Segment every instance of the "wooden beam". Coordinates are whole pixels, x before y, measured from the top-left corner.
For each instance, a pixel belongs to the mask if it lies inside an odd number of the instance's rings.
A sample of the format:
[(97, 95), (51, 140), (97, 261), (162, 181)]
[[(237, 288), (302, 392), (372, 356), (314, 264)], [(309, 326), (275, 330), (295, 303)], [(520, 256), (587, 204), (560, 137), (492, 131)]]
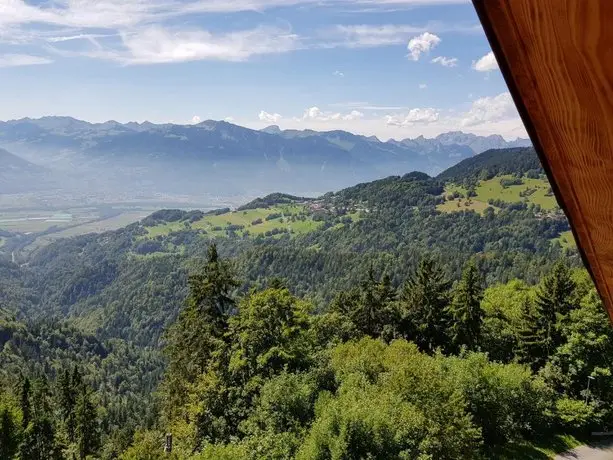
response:
[(590, 271), (610, 317), (613, 322), (613, 0), (473, 0), (493, 50), (527, 129), (546, 171), (557, 199), (568, 217), (585, 263)]

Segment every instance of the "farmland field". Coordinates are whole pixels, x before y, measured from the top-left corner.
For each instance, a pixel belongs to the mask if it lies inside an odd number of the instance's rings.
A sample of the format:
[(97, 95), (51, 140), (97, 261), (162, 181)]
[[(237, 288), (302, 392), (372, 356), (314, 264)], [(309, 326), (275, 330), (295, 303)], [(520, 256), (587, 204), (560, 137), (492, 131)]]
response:
[(482, 214), (489, 205), (490, 200), (497, 200), (507, 203), (523, 203), (539, 205), (543, 210), (550, 211), (558, 207), (555, 197), (551, 194), (549, 184), (545, 178), (533, 179), (524, 177), (521, 184), (513, 185), (505, 185), (504, 181), (517, 180), (513, 176), (508, 175), (504, 176), (498, 176), (488, 180), (479, 182), (475, 188), (476, 196), (467, 201), (467, 189), (459, 185), (449, 184), (445, 187), (444, 197), (456, 194), (461, 196), (452, 200), (448, 200), (437, 206), (438, 210), (444, 212), (456, 212), (464, 210), (473, 210)]
[(576, 242), (573, 235), (572, 231), (567, 231), (562, 233), (561, 233), (559, 237), (556, 239), (560, 244), (563, 248), (576, 248), (577, 246)]
[[(157, 209), (137, 208), (83, 207), (85, 208), (71, 208), (59, 211), (55, 210), (6, 210), (0, 211), (0, 230), (23, 235), (30, 235), (28, 241), (23, 244), (18, 244), (18, 249), (13, 245), (9, 246), (19, 251), (30, 252), (46, 245), (57, 239), (92, 233), (98, 233), (118, 229), (137, 221), (149, 215)], [(0, 237), (0, 252), (7, 248), (2, 248), (13, 238)]]
[[(552, 194), (548, 195), (550, 188), (549, 183), (544, 179), (538, 179), (522, 178), (523, 184), (504, 187), (502, 181), (505, 179), (510, 180), (514, 178), (510, 176), (499, 176), (489, 180), (480, 182), (475, 191), (477, 195), (475, 199), (486, 203), (491, 199), (512, 203), (524, 201), (525, 197), (527, 203), (532, 203), (546, 210), (551, 210), (557, 207), (557, 203), (555, 198)], [(524, 197), (519, 194), (523, 193), (531, 193)]]
[(273, 233), (277, 234), (284, 233), (298, 234), (313, 231), (320, 227), (324, 223), (315, 221), (304, 205), (279, 205), (267, 208), (260, 208), (241, 211), (233, 211), (218, 215), (207, 215), (202, 219), (191, 224), (183, 222), (170, 222), (147, 228), (149, 238), (180, 231), (187, 228), (204, 231), (208, 234), (214, 236), (225, 236), (230, 229), (243, 237), (247, 233), (252, 236), (263, 235)]
[(437, 206), (437, 210), (444, 212), (456, 212), (463, 211), (472, 210), (480, 214), (483, 214), (485, 210), (490, 206), (488, 203), (480, 201), (473, 199), (469, 200), (465, 199), (457, 199), (452, 201), (447, 201)]

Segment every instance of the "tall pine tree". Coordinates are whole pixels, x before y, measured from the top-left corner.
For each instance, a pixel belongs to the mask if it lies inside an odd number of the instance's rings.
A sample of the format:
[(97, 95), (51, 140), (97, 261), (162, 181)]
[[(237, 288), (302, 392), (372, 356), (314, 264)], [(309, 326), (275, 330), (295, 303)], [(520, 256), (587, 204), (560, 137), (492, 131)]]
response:
[(402, 326), (402, 332), (407, 339), (415, 342), (423, 351), (431, 353), (438, 347), (445, 347), (448, 343), (448, 336), (447, 329), (449, 325), (448, 311), (450, 283), (441, 269), (432, 258), (426, 257), (421, 260), (417, 269), (404, 286), (400, 303), (403, 315)]
[(481, 307), (481, 302), (483, 298), (483, 280), (475, 263), (472, 259), (466, 266), (463, 272), (462, 277), (454, 292), (453, 299), (449, 308), (449, 315), (451, 322), (450, 330), (452, 339), (456, 348), (464, 346), (469, 350), (476, 350), (480, 342), (482, 324), (483, 324), (484, 313)]
[(28, 377), (25, 377), (22, 383), (20, 393), (20, 407), (22, 414), (22, 428), (25, 429), (27, 428), (31, 420), (31, 404), (30, 400), (31, 394), (31, 383)]
[(571, 310), (576, 306), (573, 304), (576, 285), (572, 278), (571, 273), (568, 267), (563, 261), (559, 261), (554, 266), (551, 271), (542, 281), (537, 292), (536, 306), (540, 317), (540, 326), (543, 336), (543, 345), (547, 356), (551, 355), (554, 351), (561, 343), (560, 323), (564, 322)]
[(203, 272), (189, 277), (190, 292), (184, 309), (180, 314), (176, 322), (169, 330), (165, 352), (169, 361), (163, 387), (165, 395), (164, 401), (169, 415), (186, 402), (187, 388), (200, 375), (205, 371), (212, 358), (225, 350), (225, 335), (227, 331), (229, 315), (237, 308), (231, 293), (239, 284), (228, 262), (220, 259), (216, 245), (209, 246), (207, 261)]
[[(55, 426), (54, 426), (48, 385), (46, 377), (42, 376), (34, 381), (31, 400), (31, 419), (24, 431), (23, 440), (19, 449), (19, 454), (21, 459), (44, 460), (54, 460), (62, 458), (61, 453), (61, 446), (57, 444)], [(22, 409), (24, 405), (25, 398), (23, 396), (24, 392), (22, 387)]]
[(516, 333), (518, 348), (516, 355), (522, 363), (529, 364), (535, 370), (541, 367), (546, 362), (547, 356), (547, 350), (545, 340), (546, 334), (543, 328), (544, 322), (539, 309), (527, 298), (521, 303), (520, 316), (521, 320)]
[(371, 267), (366, 277), (358, 287), (348, 292), (341, 292), (330, 306), (330, 310), (343, 314), (354, 324), (357, 330), (366, 335), (376, 338), (383, 336), (392, 339), (394, 334), (392, 330), (397, 322), (397, 316), (394, 304), (396, 293), (389, 276), (385, 275), (379, 279), (375, 277), (373, 268)]
[(3, 408), (0, 411), (0, 459), (12, 459), (17, 452), (19, 444), (19, 429), (12, 413), (7, 408)]
[(90, 455), (96, 454), (100, 447), (100, 437), (98, 421), (95, 407), (91, 400), (91, 396), (85, 385), (82, 385), (81, 390), (77, 399), (75, 411), (76, 433), (76, 437), (78, 445), (79, 459), (84, 460)]
[(76, 440), (75, 428), (76, 430), (75, 410), (76, 402), (81, 383), (81, 379), (75, 366), (76, 376), (71, 374), (69, 370), (65, 369), (60, 375), (58, 379), (59, 406), (61, 415), (69, 442), (73, 444)]

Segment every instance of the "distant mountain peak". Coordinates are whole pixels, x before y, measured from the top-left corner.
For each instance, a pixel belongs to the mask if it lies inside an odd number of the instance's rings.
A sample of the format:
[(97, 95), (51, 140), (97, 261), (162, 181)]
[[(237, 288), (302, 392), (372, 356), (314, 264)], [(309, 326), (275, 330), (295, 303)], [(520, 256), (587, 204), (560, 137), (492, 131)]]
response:
[(265, 132), (271, 134), (279, 134), (282, 132), (279, 126), (277, 125), (272, 125), (265, 128), (261, 129), (262, 132)]

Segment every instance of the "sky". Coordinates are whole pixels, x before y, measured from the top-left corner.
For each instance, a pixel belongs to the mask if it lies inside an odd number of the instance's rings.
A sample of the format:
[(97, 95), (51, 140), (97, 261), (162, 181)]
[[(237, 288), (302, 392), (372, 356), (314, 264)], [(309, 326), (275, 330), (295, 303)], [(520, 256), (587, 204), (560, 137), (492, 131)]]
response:
[(63, 114), (96, 123), (108, 120), (188, 124), (210, 119), (227, 121), (256, 129), (275, 124), (284, 129), (344, 130), (382, 138), (432, 137), (441, 133), (459, 130), (483, 135), (500, 134), (509, 139), (527, 136), (472, 5), (466, 0), (0, 0), (0, 120)]

